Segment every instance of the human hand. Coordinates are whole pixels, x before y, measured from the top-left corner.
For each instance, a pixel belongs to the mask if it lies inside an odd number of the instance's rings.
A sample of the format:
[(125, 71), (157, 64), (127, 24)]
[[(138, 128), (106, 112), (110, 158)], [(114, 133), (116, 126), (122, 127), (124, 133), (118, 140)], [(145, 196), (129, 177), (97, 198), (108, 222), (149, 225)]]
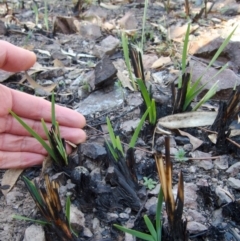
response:
[[(35, 138), (31, 137), (29, 133), (9, 114), (10, 109), (14, 112), (39, 134), (45, 139), (47, 139), (40, 121), (42, 117), (50, 129), (51, 123), (51, 103), (41, 98), (29, 95), (25, 93), (10, 89), (0, 84), (0, 101), (1, 105), (0, 112), (0, 169), (15, 168), (23, 168), (35, 165), (41, 164), (47, 154), (45, 150)], [(86, 122), (84, 117), (79, 113), (64, 107), (56, 105), (55, 109), (56, 113), (56, 118), (59, 123), (61, 135), (64, 138), (76, 144), (83, 142), (86, 138), (86, 134), (82, 129), (85, 125)], [(0, 69), (14, 72), (26, 70), (34, 64), (36, 60), (35, 54), (29, 51), (22, 49), (4, 41), (0, 41)], [(67, 147), (67, 152), (71, 153), (71, 148)]]

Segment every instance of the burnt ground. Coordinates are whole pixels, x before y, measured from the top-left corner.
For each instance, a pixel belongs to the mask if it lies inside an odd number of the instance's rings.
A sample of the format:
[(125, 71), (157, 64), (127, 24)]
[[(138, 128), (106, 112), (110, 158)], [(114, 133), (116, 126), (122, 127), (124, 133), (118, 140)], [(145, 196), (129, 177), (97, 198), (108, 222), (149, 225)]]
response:
[[(1, 3), (1, 38), (14, 44), (34, 51), (38, 57), (36, 66), (27, 72), (37, 82), (28, 82), (23, 73), (9, 74), (8, 78), (1, 77), (2, 84), (34, 95), (50, 99), (48, 90), (43, 87), (55, 84), (53, 88), (56, 94), (56, 103), (81, 112), (86, 116), (87, 122), (86, 131), (88, 135), (87, 142), (79, 146), (70, 157), (71, 168), (59, 171), (55, 169), (48, 171), (51, 177), (60, 183), (59, 193), (63, 206), (67, 195), (70, 195), (72, 204), (77, 208), (73, 213), (79, 216), (73, 227), (79, 232), (79, 240), (135, 240), (113, 228), (112, 224), (117, 223), (140, 230), (146, 231), (142, 216), (147, 213), (153, 221), (155, 215), (156, 199), (159, 189), (159, 181), (153, 151), (165, 153), (164, 141), (165, 135), (156, 133), (153, 150), (152, 143), (154, 128), (146, 122), (139, 136), (136, 147), (132, 150), (125, 145), (126, 157), (117, 163), (112, 158), (104, 143), (107, 137), (106, 116), (110, 118), (115, 131), (123, 143), (129, 143), (134, 129), (143, 113), (142, 99), (139, 93), (129, 89), (129, 81), (120, 43), (120, 29), (127, 29), (129, 34), (133, 36), (135, 42), (140, 41), (144, 5), (142, 1), (128, 2), (118, 1), (109, 3), (85, 2), (79, 6), (70, 1), (48, 1), (49, 31), (44, 24), (44, 5), (42, 1), (36, 2), (39, 10), (39, 26), (36, 25), (33, 3), (25, 1), (9, 3)], [(239, 147), (227, 141), (219, 146), (209, 140), (206, 128), (182, 129), (203, 142), (195, 151), (191, 138), (174, 131), (170, 136), (170, 152), (173, 165), (173, 192), (176, 194), (179, 171), (182, 170), (184, 181), (184, 200), (183, 219), (187, 220), (188, 240), (240, 240), (239, 200), (240, 196), (239, 155)], [(143, 62), (146, 73), (147, 84), (151, 86), (157, 105), (158, 118), (172, 114), (170, 83), (177, 79), (179, 70), (185, 25), (187, 21), (185, 15), (184, 2), (180, 0), (170, 4), (170, 10), (168, 14), (161, 2), (150, 2), (148, 7)], [(222, 39), (226, 38), (239, 20), (240, 6), (236, 1), (226, 1), (207, 2), (208, 13), (206, 17), (204, 11), (199, 18), (195, 17), (204, 5), (201, 1), (190, 1), (190, 17), (195, 21), (191, 35), (189, 52), (197, 67), (193, 71), (193, 76), (204, 68), (220, 45)], [(21, 177), (6, 196), (0, 195), (0, 240), (28, 240), (25, 231), (33, 223), (13, 219), (11, 215), (16, 214), (36, 219), (42, 219)], [(212, 85), (216, 80), (208, 80), (216, 68), (228, 62), (229, 67), (220, 78), (219, 88), (216, 96), (201, 108), (205, 110), (217, 110), (221, 101), (227, 100), (235, 83), (239, 84), (240, 59), (239, 30), (233, 36), (232, 41), (212, 68), (208, 72), (207, 81)], [(41, 173), (41, 166), (26, 169), (23, 174), (30, 179), (38, 179)], [(143, 185), (143, 177), (151, 178), (158, 183), (151, 191)], [(180, 161), (173, 157), (181, 149), (185, 149), (187, 161)], [(164, 240), (171, 240), (167, 227), (167, 218), (164, 210)], [(45, 229), (46, 240), (62, 240), (51, 231)], [(237, 119), (231, 120), (232, 129), (239, 130)], [(238, 135), (231, 139), (239, 143)], [(170, 35), (166, 34), (165, 30), (170, 30)], [(159, 59), (158, 63), (153, 67), (153, 63)], [(1, 180), (5, 170), (0, 173)], [(217, 127), (213, 131), (221, 131)]]

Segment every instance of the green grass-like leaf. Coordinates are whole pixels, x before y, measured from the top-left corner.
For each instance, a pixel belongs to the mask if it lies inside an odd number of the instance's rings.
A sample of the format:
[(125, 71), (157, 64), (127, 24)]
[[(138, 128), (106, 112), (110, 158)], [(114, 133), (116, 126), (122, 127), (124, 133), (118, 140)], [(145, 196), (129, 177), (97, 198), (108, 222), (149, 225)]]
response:
[(189, 40), (190, 28), (191, 24), (189, 22), (188, 25), (187, 30), (185, 36), (183, 49), (182, 56), (181, 69), (182, 67), (182, 73), (178, 80), (178, 88), (181, 88), (182, 86), (182, 76), (185, 72), (186, 68), (187, 58), (188, 46)]
[(126, 228), (116, 224), (114, 224), (114, 228), (115, 227), (122, 231), (126, 233), (128, 233), (134, 236), (144, 240), (151, 241), (156, 241), (151, 235), (147, 234), (134, 230)]
[(192, 111), (196, 111), (199, 107), (207, 101), (213, 96), (215, 95), (218, 87), (218, 80), (208, 91), (204, 96), (193, 109)]
[(29, 218), (19, 215), (13, 215), (12, 218), (19, 220), (23, 221), (21, 220), (33, 222), (41, 225), (46, 225), (51, 223), (45, 221), (39, 220), (37, 220)]
[(73, 235), (74, 234), (77, 238), (78, 236), (74, 231), (71, 226), (70, 219), (70, 209), (71, 203), (70, 196), (67, 196), (66, 204), (65, 209), (65, 213), (68, 223), (68, 225)]
[(113, 146), (113, 148), (116, 148), (117, 146), (116, 138), (109, 118), (108, 116), (106, 119), (107, 122), (107, 126), (110, 137), (111, 142)]
[(151, 221), (146, 214), (145, 216), (144, 214), (144, 220), (149, 231), (151, 235), (154, 239), (155, 240), (157, 240), (157, 233)]
[(10, 114), (25, 128), (34, 138), (38, 140), (43, 147), (54, 160), (55, 160), (55, 155), (53, 151), (47, 143), (43, 140), (41, 136), (37, 133), (28, 125), (18, 116), (12, 111), (10, 111)]
[(145, 0), (144, 9), (143, 19), (142, 26), (142, 30), (141, 45), (141, 51), (143, 52), (144, 41), (145, 37), (145, 28), (146, 18), (148, 6), (148, 0)]
[(135, 130), (130, 142), (129, 145), (130, 149), (131, 147), (133, 148), (135, 146), (137, 139), (139, 135), (140, 130), (141, 130), (145, 120), (151, 108), (150, 106), (145, 112), (140, 121), (136, 129)]
[(123, 31), (122, 33), (121, 40), (123, 49), (124, 57), (127, 68), (128, 69), (129, 77), (131, 81), (133, 87), (136, 92), (137, 89), (134, 78), (133, 79), (133, 75), (132, 73), (130, 61), (129, 54), (128, 39), (125, 33)]

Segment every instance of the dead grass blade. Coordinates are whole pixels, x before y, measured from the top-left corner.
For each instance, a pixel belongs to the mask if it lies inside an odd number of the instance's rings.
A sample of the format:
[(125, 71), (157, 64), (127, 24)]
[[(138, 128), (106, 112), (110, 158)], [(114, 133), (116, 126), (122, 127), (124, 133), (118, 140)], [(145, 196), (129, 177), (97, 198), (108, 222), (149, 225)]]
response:
[(166, 206), (166, 210), (168, 218), (169, 228), (171, 233), (170, 234), (173, 241), (179, 241), (179, 240), (183, 241), (188, 240), (186, 229), (186, 221), (182, 219), (183, 210), (184, 202), (184, 185), (182, 171), (179, 175), (178, 190), (176, 200), (174, 200), (172, 189), (172, 164), (170, 158), (170, 138), (166, 136), (165, 141), (165, 161), (161, 154), (156, 154), (155, 157), (157, 168), (159, 176)]

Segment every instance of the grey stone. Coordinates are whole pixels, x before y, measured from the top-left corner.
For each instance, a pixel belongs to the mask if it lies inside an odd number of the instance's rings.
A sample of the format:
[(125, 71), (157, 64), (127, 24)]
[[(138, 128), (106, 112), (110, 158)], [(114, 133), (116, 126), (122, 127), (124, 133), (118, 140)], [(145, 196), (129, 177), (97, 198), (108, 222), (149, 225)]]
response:
[(85, 39), (94, 40), (102, 36), (100, 28), (98, 25), (84, 22), (79, 22), (78, 26), (77, 27), (78, 30), (80, 35), (81, 35), (81, 37)]
[(75, 205), (71, 204), (70, 209), (70, 223), (72, 226), (73, 230), (77, 231), (75, 232), (80, 232), (84, 230), (85, 228), (85, 220), (84, 215)]
[(29, 226), (25, 231), (24, 240), (22, 241), (44, 241), (46, 240), (45, 235), (45, 233), (43, 227), (44, 226), (38, 225), (32, 224), (34, 225)]
[(91, 94), (79, 104), (78, 109), (78, 111), (84, 115), (87, 115), (95, 113), (95, 112), (108, 111), (112, 109), (115, 109), (121, 105), (122, 105), (123, 101), (122, 94), (120, 90), (116, 88), (109, 92), (106, 92), (103, 90), (96, 91)]
[(214, 209), (212, 216), (212, 225), (215, 226), (220, 225), (218, 224), (222, 223), (223, 219), (222, 212), (222, 208), (219, 209), (215, 210)]
[(204, 225), (195, 221), (191, 221), (187, 223), (187, 230), (188, 230), (190, 234), (195, 234), (200, 232), (208, 230), (206, 229), (208, 228)]
[(119, 46), (120, 42), (119, 39), (116, 38), (111, 35), (110, 35), (104, 39), (100, 42), (100, 45), (96, 45), (94, 50), (93, 51), (94, 55), (98, 57), (98, 58), (102, 58), (105, 54), (106, 55), (110, 56), (114, 54), (116, 50)]
[(217, 187), (215, 191), (218, 198), (218, 202), (217, 200), (219, 206), (229, 203), (233, 201), (231, 197), (229, 196), (225, 190), (219, 187)]
[(107, 153), (105, 148), (97, 143), (91, 142), (93, 143), (83, 143), (82, 146), (82, 151), (83, 155), (84, 155), (88, 157), (94, 159), (103, 158)]
[(239, 191), (240, 187), (240, 180), (232, 177), (231, 176), (228, 180), (228, 185), (235, 189), (238, 189)]
[(120, 213), (119, 216), (121, 219), (125, 219), (128, 220), (129, 218), (129, 214), (125, 213)]
[(91, 230), (85, 227), (83, 231), (83, 236), (86, 237), (91, 238), (93, 235), (94, 234), (90, 231)]
[(199, 167), (201, 167), (205, 170), (209, 170), (213, 168), (213, 164), (212, 160), (207, 160), (209, 159), (204, 160), (200, 159), (202, 160), (197, 160), (198, 157), (202, 158), (206, 157), (210, 157), (212, 156), (208, 153), (206, 153), (199, 151), (195, 151), (191, 153), (192, 157), (197, 159), (193, 161), (195, 162), (193, 163), (195, 164)]
[(116, 221), (118, 218), (119, 217), (118, 214), (114, 213), (107, 213), (107, 220), (111, 222), (112, 221)]
[(122, 122), (121, 126), (120, 126), (124, 133), (125, 132), (127, 134), (131, 133), (132, 131), (136, 129), (140, 121), (140, 120), (138, 117), (137, 119), (129, 120)]
[(195, 210), (191, 209), (188, 210), (188, 215), (190, 215), (192, 217), (193, 221), (200, 222), (205, 222), (206, 220), (206, 218), (200, 213)]
[(220, 158), (216, 159), (214, 162), (214, 164), (217, 169), (226, 170), (228, 167), (228, 156), (226, 155), (222, 155), (224, 156), (220, 156)]
[(23, 193), (18, 191), (14, 188), (14, 189), (6, 194), (6, 201), (7, 205), (13, 205), (13, 204), (19, 197), (23, 197), (24, 196)]
[(240, 171), (240, 162), (236, 162), (236, 163), (229, 167), (226, 171), (226, 172), (231, 174), (231, 176), (236, 176)]
[(117, 71), (117, 70), (108, 56), (104, 56), (102, 60), (98, 62), (95, 68), (95, 83), (94, 83), (96, 87), (100, 87), (108, 85), (113, 83), (114, 81), (114, 77), (116, 77)]
[(125, 29), (126, 30), (132, 30), (137, 28), (138, 22), (134, 15), (134, 13), (129, 11), (130, 12), (128, 12), (118, 21), (121, 28)]
[(150, 200), (149, 198), (145, 204), (145, 208), (148, 210), (149, 210), (151, 206), (156, 204), (158, 200), (157, 197), (151, 197)]

